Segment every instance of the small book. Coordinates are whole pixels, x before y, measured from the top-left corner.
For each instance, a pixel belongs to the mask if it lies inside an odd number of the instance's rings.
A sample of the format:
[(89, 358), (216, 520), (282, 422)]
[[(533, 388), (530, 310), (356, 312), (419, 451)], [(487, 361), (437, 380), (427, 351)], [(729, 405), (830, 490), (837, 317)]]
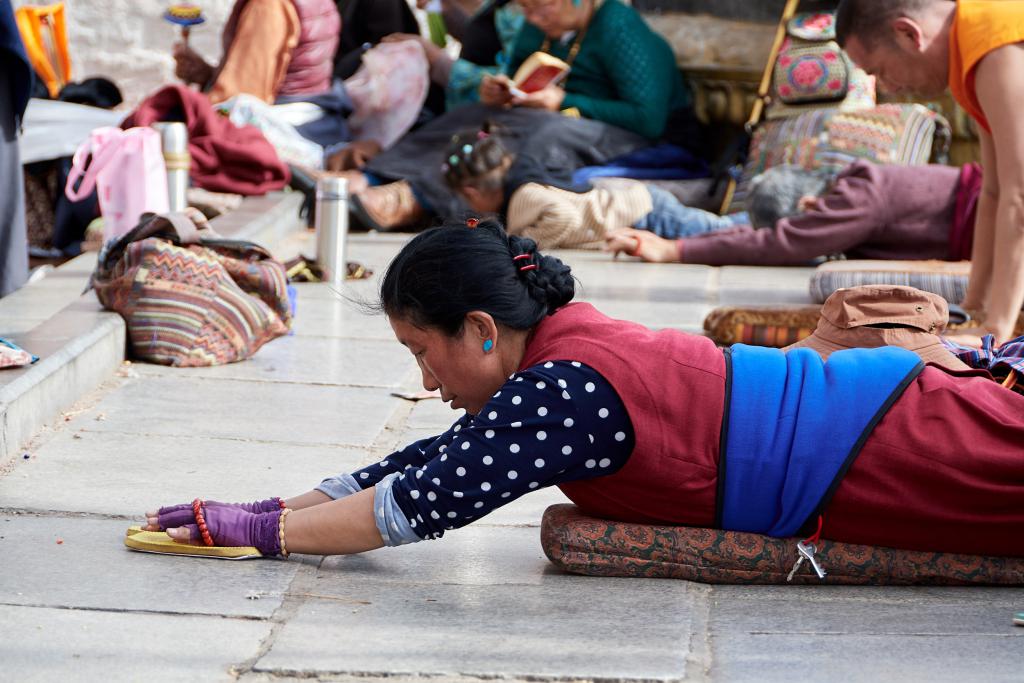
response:
[(530, 55), (517, 70), (512, 80), (515, 87), (510, 87), (510, 93), (516, 97), (523, 97), (527, 94), (539, 91), (551, 84), (556, 84), (562, 80), (568, 75), (570, 68), (569, 64), (558, 58), (546, 53), (537, 51)]

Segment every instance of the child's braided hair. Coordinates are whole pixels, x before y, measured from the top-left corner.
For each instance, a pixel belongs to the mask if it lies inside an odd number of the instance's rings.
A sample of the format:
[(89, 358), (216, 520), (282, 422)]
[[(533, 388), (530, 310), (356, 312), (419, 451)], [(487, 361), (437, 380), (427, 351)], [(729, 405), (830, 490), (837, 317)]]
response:
[(502, 144), (500, 127), (490, 121), (485, 121), (481, 129), (461, 133), (454, 135), (446, 151), (441, 170), (447, 184), (454, 189), (470, 185), (482, 190), (494, 190), (503, 186), (508, 169), (511, 165), (514, 157)]

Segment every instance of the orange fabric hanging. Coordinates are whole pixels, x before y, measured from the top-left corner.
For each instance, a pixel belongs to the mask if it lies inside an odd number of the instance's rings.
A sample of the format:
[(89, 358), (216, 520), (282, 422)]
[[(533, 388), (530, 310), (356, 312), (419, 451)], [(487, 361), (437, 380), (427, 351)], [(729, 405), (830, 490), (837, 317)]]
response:
[(56, 97), (61, 89), (71, 80), (71, 62), (68, 50), (64, 2), (59, 2), (51, 5), (41, 6), (22, 6), (15, 11), (19, 31), (31, 64), (38, 77), (43, 81), (52, 97)]
[(986, 131), (991, 132), (988, 122), (977, 99), (974, 79), (976, 66), (990, 52), (1004, 46), (1024, 41), (1024, 0), (958, 0), (956, 14), (950, 34), (950, 54), (949, 87), (954, 98)]

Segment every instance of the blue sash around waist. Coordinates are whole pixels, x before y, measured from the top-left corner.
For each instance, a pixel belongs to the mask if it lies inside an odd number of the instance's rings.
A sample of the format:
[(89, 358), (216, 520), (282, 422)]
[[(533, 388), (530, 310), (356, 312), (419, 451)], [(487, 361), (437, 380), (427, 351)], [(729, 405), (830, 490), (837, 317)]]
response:
[(718, 528), (765, 534), (778, 537), (794, 536), (822, 511), (864, 444), (872, 429), (924, 367), (918, 355), (898, 347), (842, 350), (831, 355), (826, 363), (811, 349), (780, 350), (736, 344), (726, 351), (729, 382), (719, 467), (717, 513)]

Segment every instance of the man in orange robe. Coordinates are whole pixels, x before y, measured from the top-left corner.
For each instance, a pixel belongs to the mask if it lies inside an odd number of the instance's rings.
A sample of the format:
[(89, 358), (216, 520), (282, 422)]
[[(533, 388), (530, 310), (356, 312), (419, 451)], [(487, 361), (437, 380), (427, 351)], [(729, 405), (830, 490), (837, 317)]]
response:
[(983, 190), (978, 207), (973, 241), (971, 276), (964, 305), (980, 321), (976, 334), (993, 334), (998, 344), (1010, 338), (1024, 301), (1024, 112), (1016, 107), (1024, 106), (1024, 0), (842, 0), (837, 11), (837, 37), (855, 63), (877, 77), (880, 88), (892, 94), (915, 93), (930, 97), (938, 96), (948, 87), (955, 99), (976, 121), (981, 142), (981, 159), (984, 172)]

